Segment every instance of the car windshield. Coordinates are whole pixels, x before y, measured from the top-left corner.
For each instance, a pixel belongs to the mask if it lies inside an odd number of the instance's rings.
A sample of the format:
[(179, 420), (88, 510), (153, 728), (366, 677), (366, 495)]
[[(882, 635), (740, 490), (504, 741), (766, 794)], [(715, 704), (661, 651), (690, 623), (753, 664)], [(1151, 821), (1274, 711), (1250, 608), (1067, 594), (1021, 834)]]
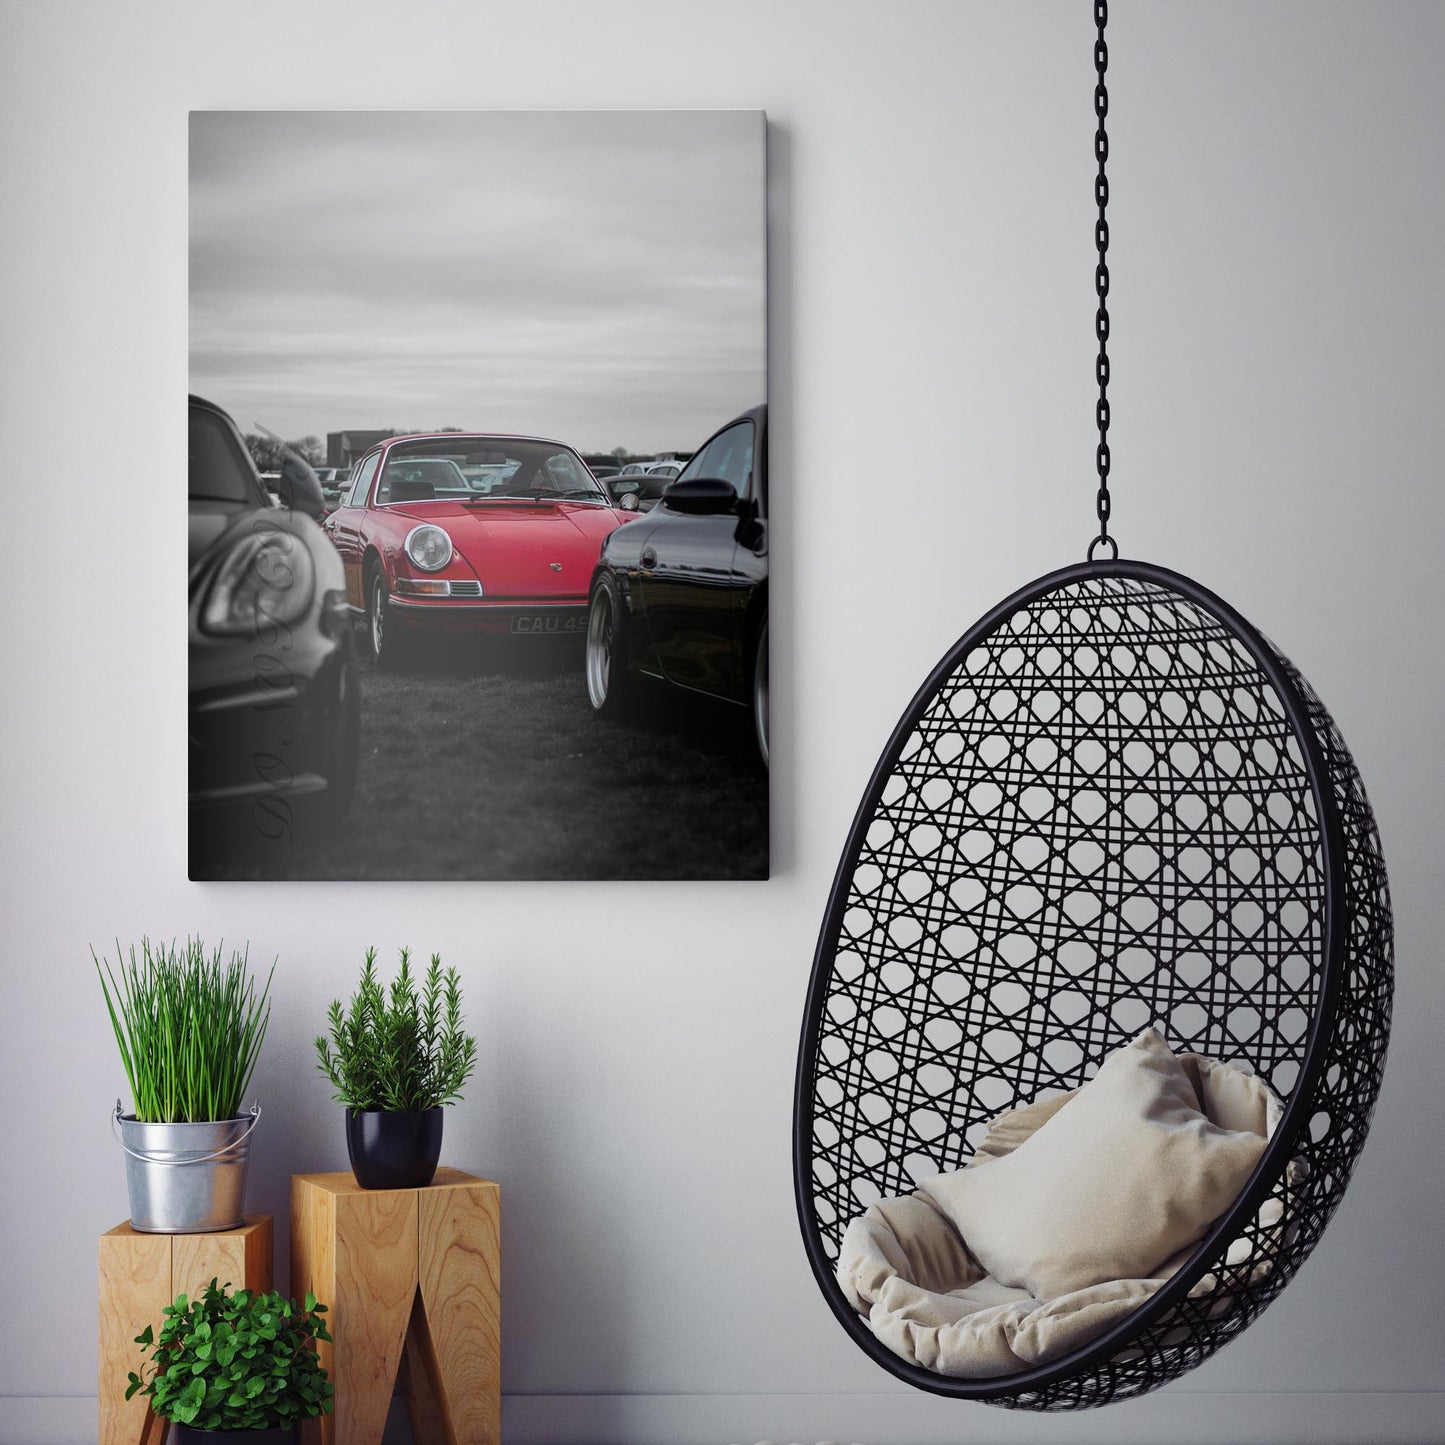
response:
[(233, 429), (224, 418), (204, 407), (192, 406), (189, 410), (189, 496), (193, 499), (257, 505), (258, 497), (250, 463)]
[(582, 501), (608, 505), (608, 498), (576, 453), (555, 443), (500, 437), (444, 436), (397, 443), (389, 449), (375, 497), (379, 505), (443, 498), (477, 500), (517, 498)]

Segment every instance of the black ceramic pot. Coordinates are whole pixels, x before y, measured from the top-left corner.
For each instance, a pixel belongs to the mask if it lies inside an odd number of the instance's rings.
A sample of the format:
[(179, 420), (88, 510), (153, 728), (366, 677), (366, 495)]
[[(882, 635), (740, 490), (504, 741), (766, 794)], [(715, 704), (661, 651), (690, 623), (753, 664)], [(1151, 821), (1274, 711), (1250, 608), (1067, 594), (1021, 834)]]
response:
[(172, 1423), (170, 1438), (171, 1445), (294, 1445), (295, 1436), (293, 1426), (280, 1426), (254, 1430), (227, 1430), (213, 1431)]
[(348, 1153), (357, 1184), (369, 1189), (422, 1188), (430, 1183), (438, 1166), (443, 1130), (443, 1108), (439, 1106), (425, 1111), (403, 1112), (346, 1110)]

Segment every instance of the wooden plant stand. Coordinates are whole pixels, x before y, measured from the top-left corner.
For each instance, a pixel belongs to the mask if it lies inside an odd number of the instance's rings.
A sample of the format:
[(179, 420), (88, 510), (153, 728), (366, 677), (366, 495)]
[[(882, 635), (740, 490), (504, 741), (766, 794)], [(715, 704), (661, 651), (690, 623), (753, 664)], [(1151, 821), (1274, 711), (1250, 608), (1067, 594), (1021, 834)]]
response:
[(291, 1193), (291, 1290), (300, 1299), (308, 1290), (329, 1307), (326, 1319), (334, 1342), (318, 1346), (335, 1389), (334, 1413), (304, 1424), (299, 1439), (307, 1445), (380, 1445), (394, 1385), (405, 1395), (416, 1445), (500, 1445), (500, 1206), (498, 1185), (452, 1169), (440, 1168), (430, 1186), (421, 1189), (365, 1190), (347, 1173), (294, 1175)]
[(160, 1445), (167, 1427), (150, 1409), (148, 1399), (140, 1394), (127, 1403), (124, 1397), (130, 1371), (140, 1372), (147, 1353), (133, 1341), (148, 1323), (159, 1333), (163, 1310), (180, 1292), (195, 1297), (215, 1278), (238, 1289), (267, 1290), (272, 1289), (273, 1227), (271, 1215), (247, 1216), (241, 1227), (224, 1233), (174, 1234), (139, 1233), (127, 1221), (99, 1236), (99, 1445)]

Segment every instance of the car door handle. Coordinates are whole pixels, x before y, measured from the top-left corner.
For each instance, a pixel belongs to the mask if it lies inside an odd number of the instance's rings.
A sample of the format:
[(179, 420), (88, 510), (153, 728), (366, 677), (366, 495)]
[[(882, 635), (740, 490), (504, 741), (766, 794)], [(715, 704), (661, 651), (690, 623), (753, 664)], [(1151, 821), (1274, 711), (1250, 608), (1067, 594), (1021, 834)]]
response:
[(657, 562), (657, 554), (654, 548), (647, 546), (642, 551), (639, 559), (641, 567), (645, 569), (651, 569), (655, 567)]

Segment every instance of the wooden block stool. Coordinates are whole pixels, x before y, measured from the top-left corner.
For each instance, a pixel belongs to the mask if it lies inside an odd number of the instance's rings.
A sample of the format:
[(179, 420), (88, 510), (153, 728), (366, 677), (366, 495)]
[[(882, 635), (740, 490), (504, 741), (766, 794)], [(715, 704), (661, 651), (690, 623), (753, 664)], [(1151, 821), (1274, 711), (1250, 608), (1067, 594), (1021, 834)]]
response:
[(326, 1319), (334, 1342), (318, 1346), (335, 1391), (333, 1413), (303, 1426), (301, 1439), (311, 1445), (379, 1445), (395, 1383), (405, 1396), (416, 1445), (500, 1445), (500, 1210), (498, 1185), (452, 1169), (440, 1168), (430, 1186), (420, 1189), (366, 1190), (348, 1173), (293, 1175), (291, 1201), (291, 1292), (299, 1298), (309, 1291), (329, 1307)]
[(151, 1410), (146, 1396), (124, 1399), (129, 1371), (140, 1373), (148, 1353), (133, 1341), (149, 1323), (159, 1336), (163, 1310), (180, 1293), (197, 1297), (214, 1278), (237, 1289), (268, 1290), (272, 1288), (273, 1227), (271, 1215), (247, 1216), (241, 1228), (219, 1233), (169, 1235), (138, 1232), (127, 1221), (99, 1236), (99, 1445), (160, 1445), (166, 1428)]

